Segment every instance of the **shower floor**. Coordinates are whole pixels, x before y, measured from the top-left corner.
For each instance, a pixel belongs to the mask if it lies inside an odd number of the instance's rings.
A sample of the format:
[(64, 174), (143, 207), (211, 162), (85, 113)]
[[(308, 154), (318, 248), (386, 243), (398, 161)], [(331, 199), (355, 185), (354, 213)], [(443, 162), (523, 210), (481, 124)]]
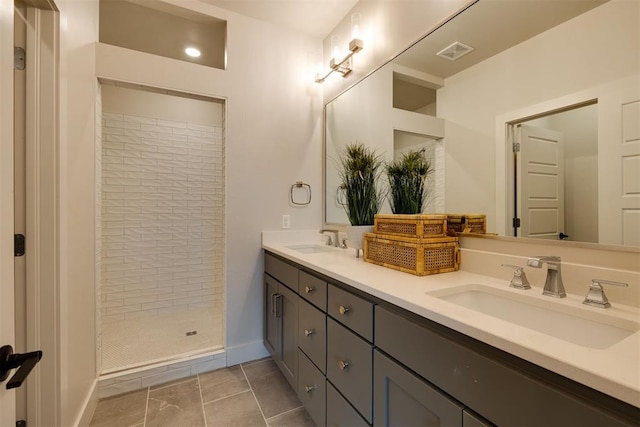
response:
[[(224, 345), (223, 324), (222, 314), (210, 308), (202, 308), (185, 311), (170, 313), (106, 323), (102, 324), (102, 374), (106, 374), (151, 364), (180, 358), (204, 352), (222, 349)], [(186, 335), (196, 330), (196, 334)]]

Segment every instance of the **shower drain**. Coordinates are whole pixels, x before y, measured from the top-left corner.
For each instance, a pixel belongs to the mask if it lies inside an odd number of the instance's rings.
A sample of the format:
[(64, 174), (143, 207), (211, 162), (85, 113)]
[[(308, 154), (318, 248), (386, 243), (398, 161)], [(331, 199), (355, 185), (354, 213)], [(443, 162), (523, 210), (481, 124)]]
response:
[(186, 332), (186, 334), (184, 335), (188, 336), (192, 336), (197, 334), (197, 332), (195, 329), (194, 331), (190, 331)]

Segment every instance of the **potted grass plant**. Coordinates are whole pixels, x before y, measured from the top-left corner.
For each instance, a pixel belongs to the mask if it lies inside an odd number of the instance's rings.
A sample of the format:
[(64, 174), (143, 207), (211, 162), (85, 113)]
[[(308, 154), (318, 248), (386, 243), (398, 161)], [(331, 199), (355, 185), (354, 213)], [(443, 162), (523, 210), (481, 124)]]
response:
[(361, 143), (357, 142), (347, 145), (341, 154), (338, 168), (341, 181), (341, 188), (344, 192), (345, 197), (344, 208), (351, 225), (347, 230), (347, 237), (349, 246), (355, 249), (358, 257), (363, 245), (363, 234), (373, 230), (374, 216), (380, 210), (384, 197), (379, 188), (379, 181), (383, 168), (383, 162), (376, 152)]
[(426, 178), (432, 171), (430, 162), (424, 157), (424, 149), (420, 150), (412, 150), (405, 154), (400, 158), (386, 164), (385, 169), (389, 183), (389, 200), (392, 212), (395, 214), (418, 214), (423, 211), (427, 200)]

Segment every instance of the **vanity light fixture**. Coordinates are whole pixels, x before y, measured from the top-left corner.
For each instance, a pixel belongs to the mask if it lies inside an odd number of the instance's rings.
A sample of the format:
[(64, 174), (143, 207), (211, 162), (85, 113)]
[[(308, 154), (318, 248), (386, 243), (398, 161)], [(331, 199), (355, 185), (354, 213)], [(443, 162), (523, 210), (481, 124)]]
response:
[(201, 56), (201, 54), (200, 50), (194, 47), (190, 46), (185, 49), (185, 53), (190, 57), (195, 58), (197, 58)]
[(332, 37), (332, 57), (329, 63), (329, 71), (323, 75), (317, 74), (315, 81), (317, 83), (322, 83), (334, 72), (339, 72), (344, 78), (352, 72), (352, 61), (351, 59), (353, 55), (363, 49), (363, 41), (359, 38), (360, 34), (360, 14), (356, 13), (351, 16), (352, 32), (352, 38), (348, 46), (348, 52), (343, 57), (340, 50), (337, 36)]

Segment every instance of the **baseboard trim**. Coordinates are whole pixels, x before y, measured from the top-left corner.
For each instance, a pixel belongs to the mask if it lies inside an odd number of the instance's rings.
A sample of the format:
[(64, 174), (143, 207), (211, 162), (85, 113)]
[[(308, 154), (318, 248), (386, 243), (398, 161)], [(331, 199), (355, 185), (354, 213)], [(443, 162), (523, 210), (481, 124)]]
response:
[(93, 382), (91, 386), (91, 391), (87, 396), (83, 404), (82, 409), (74, 425), (80, 427), (88, 427), (90, 423), (98, 403), (98, 386), (98, 379), (96, 378)]
[(227, 366), (231, 366), (269, 356), (267, 349), (265, 348), (262, 340), (227, 348)]

